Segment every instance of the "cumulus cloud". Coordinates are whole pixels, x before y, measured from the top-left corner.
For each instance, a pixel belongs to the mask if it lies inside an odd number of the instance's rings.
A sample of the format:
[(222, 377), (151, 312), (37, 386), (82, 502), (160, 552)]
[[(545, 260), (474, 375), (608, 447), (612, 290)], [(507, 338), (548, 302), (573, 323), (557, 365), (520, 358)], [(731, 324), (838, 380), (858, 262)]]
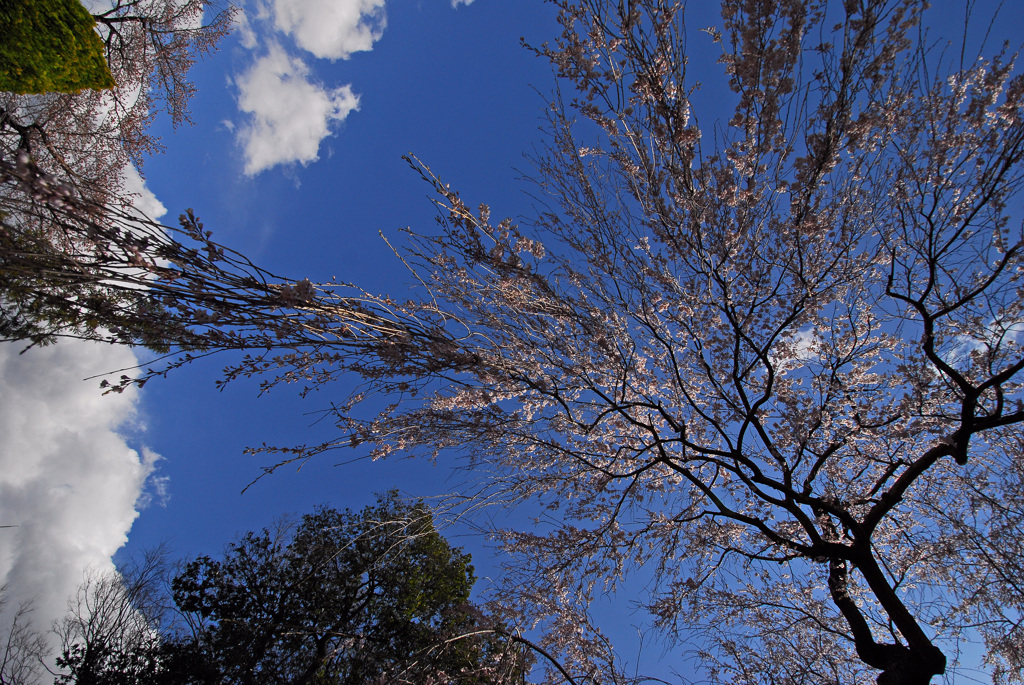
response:
[[(130, 391), (119, 395), (101, 395), (97, 380), (83, 381), (84, 377), (137, 364), (130, 349), (68, 339), (48, 348), (33, 349), (21, 355), (22, 344), (0, 344), (0, 451), (0, 525), (13, 527), (0, 529), (0, 583), (9, 584), (10, 608), (25, 600), (35, 600), (34, 624), (43, 629), (66, 612), (67, 601), (82, 581), (85, 568), (106, 571), (113, 568), (111, 557), (124, 543), (138, 512), (136, 508), (158, 456), (131, 447), (121, 432), (131, 428), (136, 415), (136, 395)], [(150, 498), (160, 498), (165, 483), (158, 483)]]
[(147, 187), (144, 180), (134, 166), (128, 164), (123, 168), (121, 181), (123, 190), (133, 196), (133, 206), (150, 219), (157, 220), (166, 214), (166, 208)]
[(374, 42), (380, 39), (386, 26), (385, 0), (275, 0), (274, 9), (276, 29), (294, 38), (298, 46), (319, 58), (334, 59), (347, 59), (352, 53), (371, 50)]
[(240, 109), (251, 115), (251, 120), (239, 129), (239, 138), (244, 147), (245, 173), (251, 176), (275, 165), (296, 162), (306, 164), (318, 159), (319, 144), (331, 131), (332, 123), (343, 120), (359, 106), (359, 98), (348, 85), (330, 89), (311, 81), (309, 67), (300, 59), (289, 55), (278, 45), (272, 44), (267, 54), (257, 60), (250, 69), (238, 79)]
[[(333, 126), (359, 107), (359, 98), (348, 85), (335, 88), (326, 87), (312, 79), (310, 66), (281, 45), (294, 45), (318, 59), (335, 60), (349, 58), (353, 53), (372, 50), (375, 42), (381, 39), (387, 26), (386, 0), (249, 0), (235, 21), (242, 46), (256, 53), (264, 46), (270, 47), (234, 82), (239, 91), (239, 109), (249, 115), (248, 120), (239, 124), (224, 122), (225, 128), (235, 132), (236, 139), (243, 148), (245, 174), (252, 176), (280, 164), (309, 163), (317, 160), (320, 142), (332, 132)], [(452, 8), (470, 4), (475, 0), (448, 0)]]

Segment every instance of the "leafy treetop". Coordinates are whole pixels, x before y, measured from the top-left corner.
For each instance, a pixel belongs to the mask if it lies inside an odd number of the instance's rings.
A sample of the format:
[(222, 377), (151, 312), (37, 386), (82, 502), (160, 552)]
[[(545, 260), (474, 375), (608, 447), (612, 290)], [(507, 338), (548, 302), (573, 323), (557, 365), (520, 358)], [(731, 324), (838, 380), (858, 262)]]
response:
[(359, 513), (322, 507), (294, 522), (281, 521), (271, 529), (246, 533), (217, 559), (205, 555), (183, 565), (170, 584), (174, 608), (171, 618), (150, 600), (154, 577), (128, 569), (124, 577), (93, 580), (79, 594), (78, 611), (64, 622), (60, 683), (128, 685), (358, 685), (367, 684), (495, 685), (520, 682), (528, 662), (509, 633), (469, 601), (474, 578), (469, 555), (449, 545), (435, 529), (431, 510), (421, 503), (406, 504), (393, 491)]
[(84, 89), (110, 89), (116, 85), (106, 62), (103, 42), (96, 30), (96, 21), (79, 0), (5, 0), (0, 7), (0, 91), (19, 93), (34, 93), (55, 92), (74, 93)]

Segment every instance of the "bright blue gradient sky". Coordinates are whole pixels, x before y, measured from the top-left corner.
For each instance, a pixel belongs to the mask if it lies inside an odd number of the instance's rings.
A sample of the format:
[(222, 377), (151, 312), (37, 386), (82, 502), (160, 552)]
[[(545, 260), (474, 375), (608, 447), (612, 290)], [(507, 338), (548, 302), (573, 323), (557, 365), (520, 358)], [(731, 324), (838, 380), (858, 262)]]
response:
[[(336, 277), (375, 291), (405, 296), (413, 280), (378, 232), (401, 245), (400, 229), (410, 226), (431, 230), (435, 215), (427, 186), (401, 157), (414, 152), (474, 204), (488, 201), (500, 215), (528, 215), (532, 203), (518, 177), (529, 168), (523, 154), (538, 142), (545, 98), (555, 82), (547, 62), (521, 47), (520, 36), (536, 44), (554, 37), (557, 28), (551, 8), (538, 2), (483, 0), (453, 8), (448, 0), (388, 3), (386, 28), (371, 50), (352, 54), (348, 60), (316, 60), (277, 35), (283, 48), (308, 60), (311, 78), (329, 89), (349, 84), (361, 103), (320, 142), (318, 161), (278, 165), (247, 175), (245, 151), (236, 134), (248, 119), (237, 109), (238, 81), (261, 50), (243, 48), (238, 35), (230, 36), (218, 54), (197, 66), (194, 75), (200, 91), (193, 104), (195, 126), (165, 133), (166, 154), (151, 159), (144, 168), (148, 186), (169, 211), (165, 221), (192, 206), (218, 239), (274, 273), (317, 281)], [(453, 474), (450, 465), (411, 460), (333, 466), (362, 456), (358, 450), (344, 450), (265, 478), (241, 494), (271, 457), (242, 455), (245, 447), (263, 443), (288, 445), (330, 436), (332, 428), (313, 414), (347, 389), (329, 389), (300, 400), (292, 388), (280, 388), (260, 398), (256, 382), (239, 381), (218, 392), (213, 383), (228, 357), (207, 359), (146, 386), (140, 397), (145, 432), (138, 439), (163, 456), (155, 476), (168, 479), (166, 502), (147, 508), (134, 524), (125, 553), (132, 553), (166, 540), (180, 554), (215, 553), (239, 531), (263, 526), (284, 513), (303, 513), (320, 503), (358, 508), (372, 501), (374, 492), (396, 487), (408, 495), (429, 497), (458, 489), (466, 474)], [(477, 551), (478, 567), (488, 565)]]
[[(347, 61), (315, 61), (315, 78), (328, 85), (351, 84), (361, 103), (319, 146), (319, 160), (305, 165), (278, 165), (248, 177), (242, 150), (224, 121), (242, 122), (229, 79), (244, 68), (251, 55), (231, 36), (217, 55), (198, 66), (195, 75), (200, 91), (193, 105), (195, 126), (166, 134), (167, 154), (151, 159), (144, 168), (148, 186), (168, 209), (166, 221), (192, 206), (219, 242), (231, 246), (272, 272), (315, 281), (335, 277), (370, 289), (404, 296), (413, 280), (379, 234), (400, 245), (404, 226), (431, 229), (435, 214), (427, 186), (401, 157), (414, 152), (473, 202), (489, 201), (497, 214), (528, 214), (531, 202), (518, 178), (528, 165), (522, 154), (537, 142), (544, 100), (534, 88), (548, 91), (554, 82), (547, 64), (520, 47), (520, 35), (543, 41), (557, 28), (547, 7), (534, 3), (484, 0), (452, 10), (448, 0), (426, 0), (416, 3), (393, 3), (388, 8), (388, 26), (372, 51), (353, 54)], [(164, 509), (146, 512), (133, 529), (132, 541), (188, 530), (189, 541), (220, 544), (241, 526), (252, 526), (283, 511), (304, 511), (319, 501), (343, 506), (368, 501), (373, 490), (395, 486), (430, 495), (448, 477), (413, 461), (333, 469), (327, 462), (360, 456), (348, 450), (310, 464), (297, 477), (284, 471), (239, 494), (266, 458), (240, 456), (247, 444), (308, 442), (310, 432), (325, 436), (331, 430), (302, 415), (322, 407), (334, 393), (326, 391), (302, 401), (287, 387), (257, 399), (257, 383), (240, 381), (219, 392), (212, 383), (228, 358), (213, 357), (149, 385), (141, 392), (147, 427), (144, 440), (164, 456), (160, 471), (171, 478), (171, 497)], [(413, 472), (431, 472), (427, 480)]]

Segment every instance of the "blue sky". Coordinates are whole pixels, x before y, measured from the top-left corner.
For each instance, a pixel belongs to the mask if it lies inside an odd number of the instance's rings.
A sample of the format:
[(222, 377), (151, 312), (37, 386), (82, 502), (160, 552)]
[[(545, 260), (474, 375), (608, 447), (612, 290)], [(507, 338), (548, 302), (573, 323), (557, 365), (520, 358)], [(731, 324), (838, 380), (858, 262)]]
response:
[[(165, 117), (155, 123), (167, 151), (145, 161), (146, 191), (139, 204), (153, 213), (166, 207), (165, 223), (192, 206), (219, 240), (279, 274), (317, 281), (336, 277), (381, 291), (404, 294), (411, 279), (378, 234), (382, 231), (395, 241), (402, 226), (430, 227), (435, 214), (425, 185), (400, 157), (414, 152), (474, 201), (492, 203), (498, 214), (528, 214), (530, 202), (518, 180), (526, 152), (537, 142), (545, 92), (554, 85), (549, 65), (520, 46), (520, 36), (539, 43), (556, 35), (552, 8), (539, 2), (422, 0), (245, 0), (238, 29), (191, 72), (199, 91), (191, 105), (193, 124), (174, 131)], [(325, 406), (333, 393), (324, 392), (302, 401), (286, 389), (258, 399), (257, 384), (241, 381), (219, 392), (213, 384), (228, 358), (213, 357), (149, 385), (141, 393), (101, 397), (97, 381), (82, 378), (133, 364), (129, 350), (69, 342), (21, 356), (17, 346), (0, 347), (0, 422), (6, 435), (0, 458), (0, 523), (18, 527), (0, 530), (0, 576), (11, 584), (15, 600), (36, 598), (38, 622), (44, 626), (60, 615), (84, 568), (107, 569), (116, 550), (120, 558), (167, 541), (175, 557), (217, 552), (241, 531), (262, 527), (283, 514), (308, 512), (319, 503), (358, 508), (372, 501), (374, 492), (396, 487), (415, 497), (452, 492), (463, 481), (446, 466), (410, 461), (332, 465), (361, 455), (347, 452), (266, 478), (241, 495), (268, 458), (243, 455), (244, 447), (263, 443), (294, 444), (331, 431), (307, 414)], [(478, 540), (458, 540), (474, 550), (482, 576), (489, 567)]]
[[(398, 243), (403, 226), (431, 226), (435, 213), (422, 180), (401, 158), (413, 151), (474, 201), (490, 201), (498, 212), (515, 216), (530, 210), (517, 169), (525, 168), (523, 153), (535, 143), (544, 100), (533, 87), (549, 89), (553, 80), (547, 64), (520, 47), (520, 35), (539, 42), (553, 35), (553, 12), (539, 3), (482, 0), (453, 8), (449, 0), (388, 4), (385, 27), (371, 48), (334, 61), (316, 57), (279, 31), (268, 31), (268, 20), (249, 20), (258, 33), (255, 50), (242, 32), (230, 37), (217, 55), (197, 67), (195, 77), (200, 90), (193, 107), (195, 126), (166, 134), (167, 153), (146, 163), (147, 184), (172, 216), (193, 206), (220, 242), (232, 246), (273, 272), (316, 281), (336, 278), (401, 295), (412, 280), (378, 233)], [(397, 487), (409, 494), (428, 496), (449, 492), (462, 481), (445, 465), (434, 467), (419, 461), (332, 465), (361, 456), (357, 451), (341, 452), (264, 479), (242, 494), (269, 458), (242, 455), (245, 447), (264, 443), (288, 445), (331, 434), (329, 425), (316, 425), (313, 413), (345, 389), (328, 390), (301, 400), (286, 388), (258, 398), (256, 383), (241, 381), (219, 392), (212, 383), (228, 358), (214, 357), (144, 388), (140, 406), (146, 430), (138, 439), (162, 456), (156, 475), (167, 480), (166, 502), (146, 509), (133, 526), (126, 552), (137, 551), (167, 538), (176, 552), (196, 554), (217, 551), (239, 531), (264, 525), (284, 512), (306, 512), (319, 503), (357, 507), (372, 501), (374, 491)], [(303, 61), (309, 81), (324, 92), (338, 91), (346, 103), (357, 95), (359, 108), (328, 124), (329, 135), (316, 142), (317, 160), (308, 159), (308, 146), (295, 145), (296, 162), (286, 162), (290, 121), (277, 122), (255, 145), (244, 133), (256, 117), (238, 108), (250, 70), (269, 59), (277, 66)], [(248, 104), (278, 99), (275, 92), (249, 93)], [(296, 136), (318, 131), (317, 122), (306, 121)], [(322, 5), (308, 1), (307, 13)]]
[[(426, 185), (401, 157), (413, 152), (472, 204), (487, 202), (495, 215), (518, 217), (531, 215), (526, 154), (542, 142), (543, 108), (555, 82), (548, 63), (521, 47), (520, 38), (537, 45), (558, 35), (553, 7), (537, 0), (393, 0), (246, 0), (239, 29), (192, 72), (199, 91), (192, 103), (193, 126), (173, 130), (165, 118), (156, 120), (167, 150), (145, 163), (146, 208), (165, 207), (167, 223), (191, 206), (218, 240), (280, 275), (321, 281), (336, 277), (375, 291), (403, 296), (413, 281), (378, 233), (401, 245), (401, 228), (411, 226), (429, 230), (435, 214)], [(19, 526), (0, 533), (0, 574), (25, 597), (37, 596), (42, 624), (57, 616), (86, 566), (108, 569), (115, 551), (122, 558), (166, 542), (175, 557), (215, 554), (241, 531), (260, 528), (283, 514), (309, 512), (316, 504), (358, 508), (372, 501), (374, 492), (398, 487), (406, 495), (429, 497), (459, 490), (471, 476), (420, 460), (358, 461), (359, 451), (345, 450), (264, 478), (242, 493), (270, 458), (242, 454), (247, 446), (312, 442), (332, 432), (314, 413), (346, 389), (329, 389), (301, 400), (286, 387), (259, 398), (255, 382), (239, 381), (219, 392), (213, 384), (229, 357), (215, 356), (153, 381), (135, 395), (99, 397), (98, 381), (81, 378), (132, 364), (129, 350), (66, 343), (20, 358), (13, 347), (0, 348), (0, 397), (0, 425), (6, 438), (0, 460), (0, 523)], [(473, 553), (483, 588), (499, 563), (467, 528), (455, 527), (446, 534)], [(603, 607), (624, 638), (643, 620), (623, 603)], [(645, 666), (662, 657), (661, 645), (646, 640)], [(622, 655), (636, 654), (634, 643)]]
[[(522, 153), (535, 143), (543, 100), (530, 84), (547, 89), (553, 80), (546, 64), (520, 47), (519, 37), (548, 38), (554, 23), (549, 9), (539, 4), (483, 0), (453, 9), (448, 0), (388, 4), (386, 28), (371, 50), (352, 54), (348, 60), (316, 60), (279, 36), (281, 50), (306, 60), (311, 80), (329, 89), (349, 86), (359, 98), (359, 109), (331, 125), (332, 133), (319, 142), (317, 161), (278, 164), (255, 172), (240, 133), (251, 119), (237, 110), (238, 86), (255, 55), (234, 35), (219, 54), (196, 69), (200, 93), (193, 108), (196, 126), (166, 135), (168, 151), (145, 166), (148, 185), (172, 215), (193, 206), (220, 242), (230, 245), (271, 271), (316, 281), (336, 277), (373, 289), (403, 294), (413, 280), (379, 235), (380, 231), (399, 244), (401, 227), (430, 227), (435, 214), (425, 185), (400, 157), (413, 151), (475, 201), (493, 202), (496, 211), (513, 215), (527, 213), (530, 203), (517, 179), (524, 164)], [(307, 413), (322, 409), (339, 388), (300, 400), (286, 388), (258, 398), (256, 384), (242, 381), (219, 392), (212, 382), (228, 359), (213, 357), (143, 389), (141, 407), (147, 429), (140, 439), (163, 456), (158, 472), (169, 479), (167, 505), (150, 507), (135, 523), (128, 549), (140, 549), (168, 536), (186, 552), (218, 550), (236, 531), (264, 524), (284, 512), (303, 512), (324, 501), (336, 506), (362, 506), (376, 490), (398, 487), (414, 495), (434, 495), (454, 488), (448, 469), (411, 461), (333, 467), (333, 462), (361, 456), (349, 450), (267, 478), (241, 494), (268, 458), (242, 455), (245, 446), (305, 442), (332, 429)]]

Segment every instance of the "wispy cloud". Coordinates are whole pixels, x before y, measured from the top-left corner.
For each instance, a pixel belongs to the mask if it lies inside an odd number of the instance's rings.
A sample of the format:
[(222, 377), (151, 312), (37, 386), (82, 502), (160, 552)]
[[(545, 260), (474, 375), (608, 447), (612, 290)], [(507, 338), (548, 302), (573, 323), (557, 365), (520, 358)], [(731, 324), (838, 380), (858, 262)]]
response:
[[(158, 456), (130, 445), (123, 432), (134, 427), (137, 398), (133, 392), (102, 396), (96, 380), (84, 381), (82, 377), (134, 365), (137, 361), (130, 349), (68, 339), (53, 346), (21, 353), (22, 345), (7, 343), (0, 346), (0, 452), (0, 524), (13, 527), (0, 529), (0, 583), (10, 584), (11, 606), (34, 598), (37, 609), (34, 619), (43, 630), (66, 611), (67, 601), (81, 583), (84, 569), (112, 570), (111, 556), (127, 541), (127, 535), (139, 512), (137, 507)], [(159, 498), (167, 483), (157, 483), (151, 497)]]
[(310, 80), (310, 68), (300, 59), (289, 55), (279, 45), (271, 44), (268, 53), (257, 60), (248, 71), (238, 79), (240, 109), (252, 117), (237, 133), (245, 149), (245, 174), (254, 175), (275, 165), (296, 162), (304, 164), (317, 160), (320, 142), (330, 134), (332, 123), (343, 120), (359, 106), (359, 98), (348, 85), (330, 89)]

